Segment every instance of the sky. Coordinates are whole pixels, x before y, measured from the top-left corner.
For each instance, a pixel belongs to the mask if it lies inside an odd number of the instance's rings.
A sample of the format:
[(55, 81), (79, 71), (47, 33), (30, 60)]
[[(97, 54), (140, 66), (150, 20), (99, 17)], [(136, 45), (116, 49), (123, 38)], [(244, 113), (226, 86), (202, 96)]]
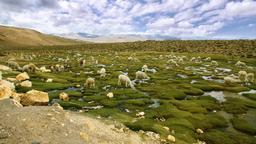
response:
[(43, 33), (56, 34), (79, 33), (79, 32), (100, 35), (123, 34), (166, 35), (186, 39), (238, 39), (243, 38), (256, 39), (256, 0), (0, 0), (0, 25), (14, 26), (35, 29)]

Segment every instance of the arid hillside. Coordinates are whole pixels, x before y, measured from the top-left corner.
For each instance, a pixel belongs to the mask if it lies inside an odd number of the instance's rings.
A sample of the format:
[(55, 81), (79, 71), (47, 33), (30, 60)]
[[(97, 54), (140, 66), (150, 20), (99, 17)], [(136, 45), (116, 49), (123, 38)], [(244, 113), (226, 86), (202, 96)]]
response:
[(7, 47), (10, 46), (41, 46), (60, 45), (71, 45), (81, 43), (81, 41), (77, 41), (64, 38), (51, 35), (44, 34), (34, 30), (22, 28), (9, 27), (5, 26), (0, 26), (0, 45), (3, 46)]

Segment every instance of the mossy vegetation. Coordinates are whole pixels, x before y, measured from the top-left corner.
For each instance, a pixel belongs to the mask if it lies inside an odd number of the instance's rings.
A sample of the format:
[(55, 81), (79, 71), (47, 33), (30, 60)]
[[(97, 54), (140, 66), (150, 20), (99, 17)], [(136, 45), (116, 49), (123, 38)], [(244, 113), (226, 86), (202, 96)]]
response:
[[(7, 49), (3, 48), (1, 52), (0, 63), (5, 65), (7, 60), (15, 57), (15, 61), (22, 66), (31, 62), (40, 67), (45, 65), (48, 70), (52, 65), (60, 64), (65, 66), (64, 71), (44, 73), (42, 72), (29, 73), (30, 79), (34, 85), (30, 88), (26, 88), (16, 85), (16, 92), (26, 92), (32, 89), (48, 92), (51, 102), (57, 102), (66, 109), (73, 110), (84, 110), (88, 114), (97, 117), (118, 121), (124, 124), (131, 129), (137, 131), (141, 130), (157, 132), (164, 139), (169, 134), (175, 135), (177, 143), (196, 143), (198, 139), (204, 141), (208, 144), (242, 144), (246, 143), (251, 144), (255, 143), (255, 124), (256, 118), (251, 115), (256, 115), (256, 95), (252, 93), (248, 94), (238, 95), (239, 92), (256, 89), (256, 84), (236, 83), (229, 85), (224, 83), (223, 77), (233, 74), (237, 75), (238, 71), (243, 70), (255, 73), (256, 60), (252, 50), (256, 46), (255, 41), (182, 41), (165, 41), (161, 42), (151, 41), (146, 42), (108, 44), (93, 44), (65, 47), (32, 47)], [(135, 89), (128, 87), (118, 85), (118, 75), (126, 72), (135, 85)], [(146, 72), (150, 79), (148, 80), (135, 80), (135, 72), (141, 69), (146, 63), (151, 71)], [(170, 59), (175, 56), (186, 57), (182, 62), (178, 62), (179, 67), (166, 62)], [(211, 91), (223, 92), (224, 102), (211, 95), (206, 95), (206, 92), (213, 92)], [(95, 78), (95, 88), (86, 87), (84, 83), (89, 76)], [(235, 67), (235, 63), (239, 60), (245, 62), (249, 66), (255, 69), (250, 69)], [(3, 72), (3, 77), (14, 77), (22, 71)], [(65, 101), (59, 100), (59, 95), (62, 91), (69, 95), (70, 101)], [(96, 72), (104, 66), (108, 75), (103, 78)], [(209, 56), (214, 60), (218, 62), (219, 66), (212, 66), (210, 61), (203, 61)], [(200, 63), (191, 62), (190, 58), (201, 56), (202, 62)], [(236, 44), (245, 45), (243, 49), (244, 53), (243, 57), (237, 57), (241, 50)], [(230, 72), (216, 71), (216, 68), (230, 69)], [(140, 118), (136, 115), (140, 112), (145, 112), (144, 118)], [(195, 133), (197, 128), (203, 129), (204, 133), (200, 134)], [(86, 62), (84, 66), (80, 66), (79, 62), (83, 58)], [(114, 94), (113, 98), (106, 97), (109, 92)], [(53, 79), (53, 82), (47, 83), (46, 79)], [(219, 112), (225, 113), (231, 117), (219, 114)], [(128, 60), (128, 56), (133, 58), (136, 60)], [(209, 77), (209, 79), (203, 79), (203, 76)], [(141, 51), (146, 49), (150, 51)], [(232, 94), (226, 95), (227, 92)], [(165, 128), (168, 127), (170, 131)]]

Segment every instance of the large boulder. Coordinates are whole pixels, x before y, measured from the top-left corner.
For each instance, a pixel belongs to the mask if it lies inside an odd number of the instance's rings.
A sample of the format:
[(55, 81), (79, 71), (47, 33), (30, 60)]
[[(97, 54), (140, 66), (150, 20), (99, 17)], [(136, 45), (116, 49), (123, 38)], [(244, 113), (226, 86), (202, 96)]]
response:
[(32, 82), (28, 80), (22, 82), (21, 81), (20, 86), (25, 87), (32, 87)]
[(20, 102), (23, 106), (38, 105), (48, 105), (49, 99), (48, 93), (40, 91), (35, 90), (31, 90), (29, 91), (23, 95), (22, 94)]
[(24, 72), (19, 74), (16, 76), (16, 78), (18, 81), (22, 81), (26, 80), (30, 78), (28, 74), (26, 73), (28, 72)]
[(0, 100), (8, 98), (12, 95), (12, 93), (15, 89), (15, 88), (14, 84), (8, 81), (4, 80), (0, 80)]

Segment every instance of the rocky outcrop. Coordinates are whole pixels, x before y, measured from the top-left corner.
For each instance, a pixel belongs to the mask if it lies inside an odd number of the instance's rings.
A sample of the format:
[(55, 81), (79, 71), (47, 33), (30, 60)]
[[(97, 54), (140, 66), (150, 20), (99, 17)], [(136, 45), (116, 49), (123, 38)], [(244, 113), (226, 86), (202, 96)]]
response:
[(64, 111), (58, 104), (54, 104), (54, 106), (37, 106), (21, 107), (11, 99), (7, 99), (0, 101), (0, 144), (16, 144), (17, 142), (21, 144), (31, 144), (35, 143), (39, 144), (86, 144), (146, 144), (159, 144), (160, 142), (149, 137), (142, 137), (137, 133), (132, 131), (117, 123), (110, 121), (105, 122), (105, 120), (97, 119), (85, 114), (82, 115), (77, 113)]
[(49, 99), (48, 93), (40, 91), (35, 90), (31, 90), (21, 96), (20, 98), (20, 102), (23, 106), (38, 105), (48, 105)]
[(18, 81), (22, 81), (30, 79), (29, 74), (28, 76), (27, 72), (25, 72), (18, 74), (16, 77), (16, 78)]

